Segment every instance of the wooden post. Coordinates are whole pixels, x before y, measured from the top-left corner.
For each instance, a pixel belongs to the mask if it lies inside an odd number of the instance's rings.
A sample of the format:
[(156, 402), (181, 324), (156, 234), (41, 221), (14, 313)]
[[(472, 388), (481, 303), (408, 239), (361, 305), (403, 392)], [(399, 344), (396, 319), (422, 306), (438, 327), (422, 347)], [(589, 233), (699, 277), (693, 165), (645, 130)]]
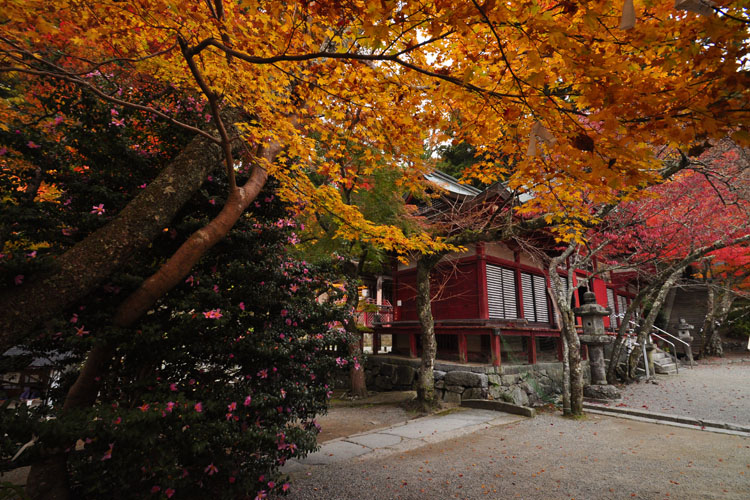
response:
[(479, 319), (489, 319), (487, 283), (486, 255), (484, 243), (482, 242), (476, 244), (477, 262), (477, 291), (479, 310)]
[(416, 334), (412, 333), (410, 334), (409, 335), (409, 343), (410, 357), (413, 358), (417, 358), (418, 356), (417, 347), (417, 343)]
[(492, 353), (492, 363), (494, 367), (499, 367), (501, 363), (501, 342), (500, 338), (499, 331), (493, 331), (490, 336), (491, 349)]
[(377, 329), (373, 334), (373, 354), (378, 354), (380, 350), (381, 346), (381, 335)]
[(468, 360), (468, 353), (466, 334), (458, 334), (458, 341), (459, 361), (462, 363), (466, 363)]
[(514, 256), (515, 268), (513, 269), (515, 276), (516, 284), (517, 308), (518, 318), (525, 318), (526, 314), (524, 304), (522, 282), (520, 266), (521, 258), (519, 251), (514, 251)]
[(537, 360), (537, 356), (536, 341), (535, 335), (532, 331), (529, 336), (529, 364), (536, 364)]

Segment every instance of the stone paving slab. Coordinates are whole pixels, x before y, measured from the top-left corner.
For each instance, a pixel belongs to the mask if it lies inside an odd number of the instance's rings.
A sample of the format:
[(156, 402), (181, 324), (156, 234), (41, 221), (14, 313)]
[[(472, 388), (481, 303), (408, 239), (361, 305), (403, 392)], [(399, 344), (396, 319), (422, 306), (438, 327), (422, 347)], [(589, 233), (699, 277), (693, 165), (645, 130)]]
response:
[(357, 457), (371, 452), (372, 448), (343, 440), (334, 440), (324, 444), (319, 451), (311, 454), (299, 462), (310, 465), (325, 465)]
[(403, 437), (383, 432), (376, 433), (372, 433), (355, 436), (351, 436), (345, 439), (347, 441), (367, 447), (372, 449), (390, 447), (398, 444), (402, 442), (402, 438)]
[(436, 415), (415, 419), (403, 424), (326, 442), (321, 445), (321, 449), (303, 459), (290, 461), (282, 468), (282, 472), (291, 473), (306, 469), (310, 466), (320, 466), (344, 462), (357, 458), (379, 457), (397, 452), (402, 452), (450, 439), (485, 428), (512, 423), (526, 418), (497, 411), (474, 409), (462, 409), (455, 412), (443, 415)]

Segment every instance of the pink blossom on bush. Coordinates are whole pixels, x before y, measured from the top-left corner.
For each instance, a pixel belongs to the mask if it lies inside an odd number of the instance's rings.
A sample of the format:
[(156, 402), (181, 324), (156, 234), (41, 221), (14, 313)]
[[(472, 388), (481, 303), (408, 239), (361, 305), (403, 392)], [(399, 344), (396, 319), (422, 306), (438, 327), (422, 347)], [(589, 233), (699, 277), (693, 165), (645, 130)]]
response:
[(212, 309), (214, 310), (207, 311), (203, 313), (204, 317), (210, 319), (218, 319), (222, 317), (221, 310), (219, 309)]

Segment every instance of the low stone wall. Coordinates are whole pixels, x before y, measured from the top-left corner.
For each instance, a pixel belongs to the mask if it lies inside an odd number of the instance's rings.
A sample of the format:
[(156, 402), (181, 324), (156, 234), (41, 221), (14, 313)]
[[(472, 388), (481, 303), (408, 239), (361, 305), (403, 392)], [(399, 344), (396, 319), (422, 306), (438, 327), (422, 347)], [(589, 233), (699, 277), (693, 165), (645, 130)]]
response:
[[(538, 363), (534, 365), (511, 365), (507, 364), (496, 367), (489, 365), (463, 365), (455, 363), (442, 363), (438, 361), (435, 365), (435, 386), (442, 400), (447, 402), (458, 403), (465, 399), (480, 399), (501, 400), (524, 406), (532, 406), (544, 404), (556, 398), (562, 391), (562, 363)], [(377, 355), (368, 357), (365, 369), (366, 382), (369, 389), (380, 391), (403, 390), (416, 390), (416, 379), (420, 360), (384, 355)], [(590, 380), (588, 362), (584, 361), (584, 378), (587, 384)]]

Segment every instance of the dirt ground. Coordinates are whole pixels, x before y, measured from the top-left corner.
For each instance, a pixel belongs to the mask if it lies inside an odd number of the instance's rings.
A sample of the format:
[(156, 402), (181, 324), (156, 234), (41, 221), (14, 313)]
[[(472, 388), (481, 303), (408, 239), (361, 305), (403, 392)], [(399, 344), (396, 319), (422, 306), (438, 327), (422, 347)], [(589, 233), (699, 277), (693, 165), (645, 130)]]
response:
[(347, 463), (320, 467), (293, 481), (289, 500), (373, 500), (394, 499), (411, 500), (456, 498), (473, 500), (483, 498), (541, 500), (585, 499), (628, 500), (747, 500), (750, 496), (750, 438), (700, 431), (597, 415), (578, 420), (564, 418), (552, 411), (517, 423), (494, 427), (406, 452), (370, 459), (355, 459)]
[(335, 439), (373, 430), (392, 426), (420, 416), (419, 414), (404, 409), (404, 403), (413, 400), (416, 396), (416, 391), (396, 391), (383, 393), (374, 393), (366, 399), (351, 400), (345, 399), (343, 392), (334, 395), (328, 413), (316, 419), (322, 428), (321, 432), (318, 436), (318, 442), (321, 443)]

